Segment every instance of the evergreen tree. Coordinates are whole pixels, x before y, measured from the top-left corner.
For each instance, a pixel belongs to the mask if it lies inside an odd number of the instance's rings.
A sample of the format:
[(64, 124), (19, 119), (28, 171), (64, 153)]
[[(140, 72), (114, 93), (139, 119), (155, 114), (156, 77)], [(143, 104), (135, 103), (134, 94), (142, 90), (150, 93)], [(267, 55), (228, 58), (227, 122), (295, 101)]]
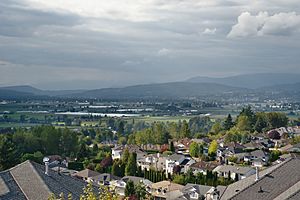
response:
[(228, 114), (227, 118), (225, 119), (227, 120), (225, 120), (223, 125), (225, 130), (230, 130), (234, 125), (233, 120), (231, 116), (231, 114)]
[(123, 163), (127, 163), (129, 158), (129, 154), (130, 156), (129, 151), (127, 147), (124, 151), (123, 156), (122, 154), (122, 159)]
[(180, 134), (182, 139), (183, 138), (189, 138), (191, 137), (191, 133), (189, 127), (189, 126), (186, 120), (183, 120), (181, 127)]
[(189, 150), (190, 155), (193, 157), (198, 157), (199, 155), (199, 151), (200, 151), (198, 143), (194, 142), (193, 141), (190, 145)]
[(17, 164), (18, 160), (19, 160), (19, 156), (15, 146), (12, 142), (11, 139), (6, 136), (2, 135), (0, 135), (0, 171), (7, 169)]
[(136, 153), (131, 153), (129, 157), (128, 161), (125, 168), (125, 175), (128, 176), (135, 176), (137, 172), (136, 156)]
[(126, 197), (130, 197), (134, 195), (135, 195), (135, 187), (133, 181), (129, 180), (126, 184), (125, 191), (125, 195)]
[(171, 152), (175, 152), (175, 149), (173, 141), (171, 141), (169, 145), (169, 149)]

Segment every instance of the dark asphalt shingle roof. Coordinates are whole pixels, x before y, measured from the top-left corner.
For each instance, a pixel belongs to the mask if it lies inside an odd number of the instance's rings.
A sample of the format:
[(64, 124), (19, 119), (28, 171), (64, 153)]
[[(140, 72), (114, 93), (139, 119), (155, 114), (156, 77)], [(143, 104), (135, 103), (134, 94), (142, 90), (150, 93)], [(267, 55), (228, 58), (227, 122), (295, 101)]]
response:
[(26, 198), (13, 178), (9, 171), (5, 171), (0, 173), (0, 177), (2, 180), (0, 184), (1, 186), (0, 187), (5, 187), (9, 190), (7, 191), (1, 191), (0, 194), (0, 199), (3, 200), (26, 200)]
[[(65, 175), (49, 170), (49, 176), (45, 174), (45, 166), (30, 161), (26, 161), (6, 171), (0, 172), (0, 199), (3, 200), (24, 200), (22, 199), (35, 200), (47, 199), (53, 193), (57, 196), (63, 192), (66, 198), (68, 194), (72, 194), (73, 199), (75, 200), (79, 199), (84, 187), (87, 186), (85, 182), (77, 178)], [(7, 188), (10, 189), (8, 193), (6, 192)]]
[[(287, 191), (296, 186), (300, 183), (300, 158), (297, 156), (293, 156), (293, 158), (274, 170), (259, 179), (258, 181), (254, 182), (243, 190), (241, 191), (231, 198), (232, 200), (237, 199), (250, 200), (254, 199), (259, 200), (272, 200), (276, 198), (280, 197), (280, 199), (286, 199), (291, 193)], [(296, 187), (293, 193), (296, 193), (300, 191), (300, 187)]]

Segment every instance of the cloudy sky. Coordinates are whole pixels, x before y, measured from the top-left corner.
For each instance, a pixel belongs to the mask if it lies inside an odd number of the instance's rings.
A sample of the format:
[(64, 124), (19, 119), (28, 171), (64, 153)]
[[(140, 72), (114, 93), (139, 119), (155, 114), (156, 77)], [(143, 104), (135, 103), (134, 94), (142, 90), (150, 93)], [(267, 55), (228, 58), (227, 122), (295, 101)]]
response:
[(287, 72), (300, 73), (300, 0), (234, 0), (230, 1), (222, 0), (0, 0), (0, 85), (20, 85), (27, 84), (44, 89), (63, 89), (112, 87), (144, 83), (153, 83), (184, 80), (194, 76), (202, 76), (221, 77), (249, 73)]

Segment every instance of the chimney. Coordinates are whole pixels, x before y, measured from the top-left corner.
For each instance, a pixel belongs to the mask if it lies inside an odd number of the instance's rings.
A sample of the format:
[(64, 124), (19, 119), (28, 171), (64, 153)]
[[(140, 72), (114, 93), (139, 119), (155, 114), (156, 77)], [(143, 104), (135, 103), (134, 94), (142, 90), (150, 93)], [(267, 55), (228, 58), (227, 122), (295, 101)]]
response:
[(49, 162), (47, 160), (45, 163), (45, 174), (49, 176)]
[(258, 181), (259, 179), (259, 171), (257, 166), (256, 169), (256, 177), (255, 181)]
[(49, 176), (49, 160), (51, 160), (47, 157), (45, 157), (44, 156), (43, 161), (45, 164), (45, 174)]

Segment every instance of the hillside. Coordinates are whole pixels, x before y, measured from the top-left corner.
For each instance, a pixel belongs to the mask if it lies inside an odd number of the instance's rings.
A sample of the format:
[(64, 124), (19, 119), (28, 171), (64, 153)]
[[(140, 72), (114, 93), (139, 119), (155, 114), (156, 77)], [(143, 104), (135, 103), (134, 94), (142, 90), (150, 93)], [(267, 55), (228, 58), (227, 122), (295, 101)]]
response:
[(194, 97), (198, 97), (202, 96), (229, 93), (240, 92), (244, 90), (244, 89), (212, 83), (199, 83), (177, 82), (172, 83), (152, 84), (132, 86), (121, 88), (111, 88), (92, 90), (77, 94), (75, 95), (78, 97), (101, 98), (171, 98)]
[(199, 77), (194, 77), (187, 80), (187, 82), (200, 83), (215, 83), (222, 84), (235, 87), (241, 87), (253, 89), (259, 89), (257, 88), (286, 84), (293, 84), (299, 82), (299, 78), (300, 74), (276, 73), (262, 73), (260, 74), (248, 74), (221, 78)]

